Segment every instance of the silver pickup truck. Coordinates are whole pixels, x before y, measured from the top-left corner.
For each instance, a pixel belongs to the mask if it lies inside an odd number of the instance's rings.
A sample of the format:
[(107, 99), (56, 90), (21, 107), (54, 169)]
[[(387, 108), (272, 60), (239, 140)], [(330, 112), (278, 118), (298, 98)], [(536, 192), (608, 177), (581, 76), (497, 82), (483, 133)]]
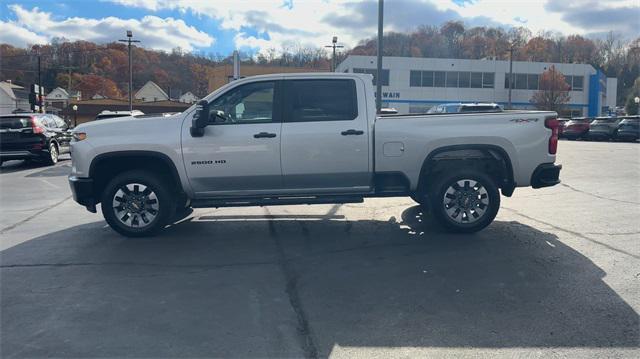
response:
[(182, 113), (167, 117), (135, 118), (127, 117), (84, 124), (76, 128), (71, 146), (72, 170), (69, 180), (75, 200), (94, 213), (99, 202), (106, 222), (116, 231), (126, 236), (152, 235), (193, 208), (362, 202), (365, 197), (409, 196), (428, 209), (443, 226), (453, 231), (474, 233), (490, 224), (498, 212), (501, 194), (510, 197), (516, 187), (530, 186), (537, 188), (558, 184), (561, 166), (555, 164), (558, 125), (556, 112), (508, 111), (492, 113), (401, 115), (380, 117), (376, 115), (374, 89), (370, 75), (326, 73), (255, 76), (235, 81), (221, 88)]

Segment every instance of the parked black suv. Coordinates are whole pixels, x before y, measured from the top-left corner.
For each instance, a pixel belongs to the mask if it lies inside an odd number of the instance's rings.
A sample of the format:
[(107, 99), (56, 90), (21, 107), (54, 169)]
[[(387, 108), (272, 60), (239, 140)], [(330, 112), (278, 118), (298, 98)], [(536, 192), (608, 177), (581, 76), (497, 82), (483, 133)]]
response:
[(17, 159), (42, 161), (52, 165), (57, 163), (59, 154), (69, 152), (69, 146), (72, 136), (68, 126), (60, 117), (50, 114), (27, 113), (23, 114), (0, 115), (0, 166), (4, 161)]

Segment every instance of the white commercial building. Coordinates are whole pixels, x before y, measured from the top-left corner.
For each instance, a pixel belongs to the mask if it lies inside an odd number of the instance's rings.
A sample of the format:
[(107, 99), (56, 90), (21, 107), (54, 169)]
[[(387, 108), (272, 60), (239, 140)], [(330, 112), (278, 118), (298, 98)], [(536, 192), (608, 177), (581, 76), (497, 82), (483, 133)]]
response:
[[(494, 102), (506, 106), (509, 100), (508, 89), (509, 61), (485, 59), (481, 60), (396, 57), (384, 57), (381, 79), (383, 107), (394, 107), (401, 113), (422, 113), (437, 104), (456, 102)], [(587, 64), (569, 64), (513, 61), (514, 84), (512, 90), (512, 108), (535, 109), (530, 101), (533, 95), (538, 89), (539, 76), (552, 65), (564, 75), (570, 87), (570, 98), (565, 116), (598, 116), (615, 107), (617, 79), (607, 78), (602, 72)], [(376, 57), (350, 55), (337, 67), (336, 72), (372, 73), (376, 82)]]

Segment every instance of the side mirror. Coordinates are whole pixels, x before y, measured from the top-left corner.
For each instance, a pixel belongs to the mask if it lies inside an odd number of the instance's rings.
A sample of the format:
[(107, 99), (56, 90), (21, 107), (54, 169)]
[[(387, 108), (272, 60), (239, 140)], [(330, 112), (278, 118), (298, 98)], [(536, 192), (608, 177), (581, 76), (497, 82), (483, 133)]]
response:
[(209, 123), (209, 105), (208, 101), (204, 100), (200, 100), (197, 104), (195, 114), (192, 120), (192, 125), (190, 129), (190, 133), (192, 137), (202, 137), (204, 134), (204, 129)]

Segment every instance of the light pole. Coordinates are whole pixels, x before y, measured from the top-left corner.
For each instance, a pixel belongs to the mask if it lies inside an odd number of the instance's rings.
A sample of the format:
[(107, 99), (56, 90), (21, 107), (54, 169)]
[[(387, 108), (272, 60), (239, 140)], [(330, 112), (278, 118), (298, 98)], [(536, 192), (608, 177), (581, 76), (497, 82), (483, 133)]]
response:
[(78, 106), (74, 104), (72, 107), (72, 108), (74, 112), (74, 127), (78, 126), (77, 125), (77, 114)]
[(345, 47), (341, 45), (337, 45), (337, 36), (333, 36), (332, 41), (332, 45), (328, 45), (324, 47), (328, 48), (332, 48), (333, 49), (332, 66), (331, 70), (333, 73), (336, 69), (337, 64), (336, 63), (336, 48), (341, 48)]
[(509, 75), (508, 84), (509, 82), (508, 91), (508, 109), (512, 109), (512, 98), (513, 76), (513, 57), (514, 45), (510, 43), (509, 54), (510, 52), (509, 63)]
[(382, 83), (381, 79), (382, 71), (382, 65), (383, 43), (383, 22), (384, 0), (378, 0), (378, 27), (377, 50), (377, 68), (376, 91), (376, 107), (377, 113), (380, 113), (382, 104), (381, 100), (382, 90)]
[(640, 97), (636, 96), (634, 99), (634, 101), (637, 107), (637, 112), (635, 113), (640, 114)]
[(131, 30), (127, 30), (126, 33), (127, 39), (121, 39), (117, 41), (122, 42), (124, 42), (128, 44), (128, 50), (129, 72), (129, 107), (129, 111), (132, 111), (132, 54), (131, 50), (132, 46), (131, 44), (134, 43), (138, 43), (141, 41), (132, 39), (133, 35)]

